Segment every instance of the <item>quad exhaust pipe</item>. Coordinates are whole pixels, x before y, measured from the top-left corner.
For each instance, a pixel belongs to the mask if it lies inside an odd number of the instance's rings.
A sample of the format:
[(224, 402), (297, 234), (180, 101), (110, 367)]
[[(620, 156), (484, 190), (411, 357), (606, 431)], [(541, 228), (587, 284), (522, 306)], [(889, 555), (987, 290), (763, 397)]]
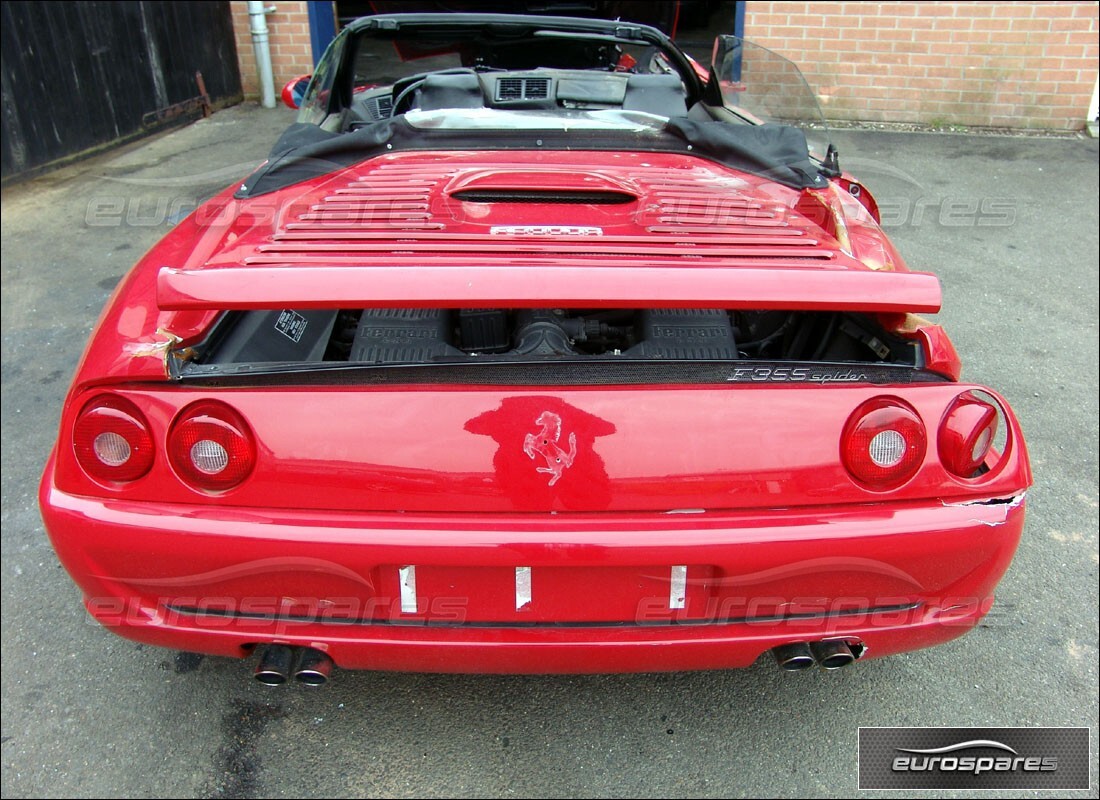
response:
[[(334, 664), (330, 656), (315, 648), (295, 648), (287, 645), (276, 644), (263, 647), (254, 675), (255, 680), (269, 686), (279, 686), (285, 684), (293, 677), (296, 682), (309, 686), (321, 686), (329, 681)], [(772, 653), (780, 669), (787, 671), (803, 671), (818, 665), (829, 672), (849, 665), (862, 655), (865, 648), (861, 643), (850, 644), (843, 639), (811, 642), (794, 642), (773, 648)]]
[(815, 659), (825, 670), (832, 670), (839, 669), (850, 664), (855, 661), (855, 655), (848, 643), (842, 640), (828, 640), (814, 643), (810, 646)]
[(333, 661), (325, 652), (311, 648), (301, 648), (294, 673), (295, 680), (299, 683), (310, 686), (320, 686), (325, 684), (330, 678), (333, 666)]
[(286, 683), (294, 660), (294, 651), (291, 647), (284, 645), (272, 645), (265, 647), (261, 653), (260, 660), (254, 672), (254, 678), (261, 683), (270, 686), (278, 686)]
[(330, 679), (334, 661), (325, 652), (312, 648), (296, 648), (285, 645), (277, 644), (265, 646), (261, 652), (259, 662), (254, 672), (254, 678), (261, 683), (270, 686), (279, 686), (287, 683), (291, 677), (300, 684), (311, 686), (322, 686)]
[(816, 662), (808, 643), (799, 642), (780, 646), (773, 649), (773, 653), (780, 668), (785, 671), (801, 671), (815, 666)]
[(814, 642), (796, 642), (776, 647), (772, 651), (778, 665), (783, 671), (802, 671), (818, 665), (827, 670), (836, 670), (853, 663), (863, 652), (865, 648), (861, 643), (851, 644), (844, 640), (825, 640)]

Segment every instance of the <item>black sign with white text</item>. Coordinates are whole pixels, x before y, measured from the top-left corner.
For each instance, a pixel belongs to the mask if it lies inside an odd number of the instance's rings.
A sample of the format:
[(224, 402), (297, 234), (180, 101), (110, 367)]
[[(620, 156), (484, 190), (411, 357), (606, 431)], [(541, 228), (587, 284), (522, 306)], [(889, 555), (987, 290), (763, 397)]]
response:
[(1090, 784), (1090, 732), (1087, 728), (859, 728), (859, 789), (1088, 789)]

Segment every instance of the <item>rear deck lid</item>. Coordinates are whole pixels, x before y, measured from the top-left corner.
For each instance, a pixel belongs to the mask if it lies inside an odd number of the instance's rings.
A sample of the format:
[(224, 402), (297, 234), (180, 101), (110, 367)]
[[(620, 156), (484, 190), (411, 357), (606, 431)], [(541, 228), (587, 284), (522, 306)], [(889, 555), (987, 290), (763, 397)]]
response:
[(942, 296), (934, 275), (868, 268), (820, 225), (800, 214), (799, 191), (692, 156), (656, 153), (493, 153), (402, 153), (375, 158), (311, 184), (256, 198), (230, 201), (222, 215), (229, 222), (183, 263), (165, 265), (158, 279), (158, 303), (162, 309), (205, 309), (505, 306), (509, 307), (711, 307), (936, 312)]

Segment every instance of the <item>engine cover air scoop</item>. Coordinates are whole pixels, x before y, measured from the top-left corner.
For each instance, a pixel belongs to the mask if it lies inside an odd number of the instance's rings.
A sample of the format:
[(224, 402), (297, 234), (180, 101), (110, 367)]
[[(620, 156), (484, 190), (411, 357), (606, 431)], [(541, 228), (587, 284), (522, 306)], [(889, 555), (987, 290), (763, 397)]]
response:
[(482, 203), (511, 203), (617, 205), (637, 202), (640, 195), (630, 187), (597, 172), (578, 172), (560, 169), (531, 169), (468, 173), (455, 180), (445, 191), (452, 198), (463, 202)]

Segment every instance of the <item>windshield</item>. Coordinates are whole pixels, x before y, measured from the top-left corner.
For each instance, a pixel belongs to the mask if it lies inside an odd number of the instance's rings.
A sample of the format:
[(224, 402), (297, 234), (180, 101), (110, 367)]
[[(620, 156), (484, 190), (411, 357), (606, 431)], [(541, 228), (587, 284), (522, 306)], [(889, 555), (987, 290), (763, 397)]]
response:
[(568, 35), (558, 31), (534, 31), (520, 38), (501, 40), (475, 37), (465, 40), (443, 39), (380, 39), (364, 34), (357, 41), (353, 82), (358, 86), (391, 84), (403, 78), (427, 72), (457, 68), (469, 68), (477, 70), (590, 69), (627, 72), (649, 71), (650, 66), (641, 64), (647, 57), (647, 47), (637, 44), (590, 38), (582, 34)]
[[(591, 111), (621, 111), (628, 125), (650, 126), (651, 121), (635, 119), (628, 111), (664, 119), (686, 116), (697, 100), (708, 102), (691, 61), (658, 31), (635, 26), (601, 28), (594, 22), (551, 18), (482, 16), (479, 21), (459, 16), (396, 16), (355, 22), (335, 40), (320, 64), (303, 102), (299, 120), (337, 132), (414, 112), (462, 111), (447, 120), (437, 114), (409, 119), (419, 127), (488, 129), (495, 126), (486, 110), (508, 111), (496, 127), (605, 127), (609, 115), (576, 114)], [(801, 129), (813, 154), (819, 158), (826, 155), (831, 139), (816, 97), (796, 65), (774, 52), (734, 36), (720, 35), (714, 41), (711, 69), (723, 106), (732, 113), (727, 122), (777, 123)], [(517, 111), (529, 112), (540, 119), (520, 121)], [(561, 114), (561, 124), (549, 124), (546, 118)], [(569, 27), (566, 22), (588, 22), (588, 27)]]
[(416, 110), (489, 108), (549, 111), (617, 109), (667, 117), (681, 115), (702, 95), (702, 85), (689, 60), (661, 32), (644, 26), (593, 20), (493, 15), (394, 15), (360, 19), (342, 32), (322, 60), (302, 104), (299, 122), (322, 125), (330, 131), (354, 130), (359, 123), (391, 118)]

